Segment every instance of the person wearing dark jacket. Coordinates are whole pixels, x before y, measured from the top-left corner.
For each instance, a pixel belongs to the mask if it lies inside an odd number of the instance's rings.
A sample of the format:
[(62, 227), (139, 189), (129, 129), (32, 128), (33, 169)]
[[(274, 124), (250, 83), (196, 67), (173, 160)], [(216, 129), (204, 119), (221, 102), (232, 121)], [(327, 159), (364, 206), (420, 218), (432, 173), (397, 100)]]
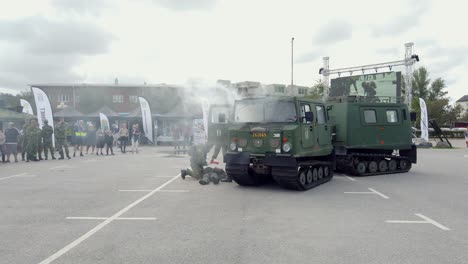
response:
[(105, 136), (104, 135), (106, 146), (106, 155), (109, 155), (109, 150), (111, 151), (111, 155), (114, 155), (113, 148), (113, 135), (110, 129), (106, 129)]

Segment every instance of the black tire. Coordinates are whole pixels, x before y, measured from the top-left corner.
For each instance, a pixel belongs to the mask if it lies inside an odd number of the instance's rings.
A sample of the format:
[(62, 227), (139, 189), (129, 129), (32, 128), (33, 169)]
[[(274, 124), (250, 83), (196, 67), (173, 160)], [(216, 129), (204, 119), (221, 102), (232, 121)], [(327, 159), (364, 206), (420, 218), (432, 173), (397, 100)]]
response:
[(311, 184), (314, 181), (313, 176), (313, 169), (311, 168), (310, 167), (307, 171), (307, 175), (306, 180), (307, 184)]
[(388, 163), (388, 167), (389, 171), (395, 171), (397, 169), (398, 165), (397, 161), (393, 159), (391, 159)]
[(358, 175), (364, 175), (366, 172), (366, 167), (367, 167), (365, 163), (361, 161), (362, 162), (359, 162), (356, 166), (356, 171)]
[(299, 183), (303, 186), (306, 186), (307, 182), (307, 172), (306, 170), (302, 170), (299, 172), (298, 179)]
[(383, 160), (380, 160), (378, 164), (379, 170), (381, 172), (386, 172), (388, 169), (388, 164), (386, 160), (385, 159), (381, 159)]
[(313, 180), (314, 182), (318, 181), (318, 172), (317, 168), (313, 168)]
[(321, 165), (318, 169), (318, 178), (319, 180), (322, 179), (324, 175), (323, 171), (323, 167)]
[(370, 163), (369, 161), (368, 168), (370, 173), (376, 173), (378, 170), (378, 165), (376, 161), (371, 161)]
[(411, 163), (410, 165), (409, 161), (403, 159), (401, 160), (400, 160), (399, 164), (400, 170), (407, 170), (411, 168)]

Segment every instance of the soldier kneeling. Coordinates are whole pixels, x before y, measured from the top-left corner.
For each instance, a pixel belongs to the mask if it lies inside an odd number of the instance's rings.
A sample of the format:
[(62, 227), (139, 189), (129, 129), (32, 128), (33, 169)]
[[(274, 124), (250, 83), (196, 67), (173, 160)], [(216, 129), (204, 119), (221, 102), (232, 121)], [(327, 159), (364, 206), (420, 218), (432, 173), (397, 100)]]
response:
[(190, 158), (190, 163), (191, 169), (181, 170), (181, 176), (183, 180), (188, 175), (196, 179), (198, 179), (200, 184), (206, 185), (212, 182), (217, 185), (220, 181), (226, 182), (230, 182), (232, 181), (222, 169), (218, 168), (204, 167), (208, 165), (206, 161), (207, 151), (209, 149), (205, 146), (192, 146), (188, 151)]

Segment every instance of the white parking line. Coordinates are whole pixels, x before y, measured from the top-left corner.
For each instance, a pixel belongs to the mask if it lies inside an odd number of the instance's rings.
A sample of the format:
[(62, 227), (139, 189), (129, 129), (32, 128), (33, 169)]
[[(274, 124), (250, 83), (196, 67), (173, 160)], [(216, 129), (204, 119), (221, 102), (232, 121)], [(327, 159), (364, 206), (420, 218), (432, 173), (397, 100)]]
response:
[(346, 178), (352, 181), (356, 181), (357, 180), (349, 176), (345, 176)]
[(372, 188), (368, 188), (370, 191), (380, 196), (385, 199), (389, 199), (389, 197), (379, 192)]
[(40, 262), (39, 264), (48, 264), (52, 262), (60, 257), (90, 237), (103, 228), (140, 203), (153, 195), (160, 190), (174, 181), (180, 177), (180, 173), (179, 175), (175, 176), (149, 193), (140, 198), (124, 208), (105, 220), (95, 227), (83, 235), (61, 249), (52, 255)]
[(150, 192), (153, 190), (119, 190), (117, 191), (124, 192)]
[(430, 218), (419, 213), (416, 213), (415, 215), (423, 219), (424, 219), (424, 221), (418, 220), (412, 221), (414, 220), (386, 220), (387, 223), (408, 224), (431, 224), (445, 231), (450, 231), (450, 229), (448, 227), (444, 226), (441, 224)]
[[(66, 217), (67, 220), (105, 220), (109, 219), (109, 217)], [(115, 218), (115, 220), (155, 220), (158, 218), (150, 217), (142, 217), (136, 218), (122, 217), (118, 217), (120, 218)]]
[(389, 199), (391, 197), (388, 197), (388, 196), (381, 193), (372, 188), (369, 188), (367, 189), (371, 191), (369, 192), (343, 192), (346, 194), (374, 194), (379, 196), (385, 199)]
[(57, 166), (49, 168), (51, 170), (59, 169), (68, 168), (76, 168), (68, 165), (59, 165), (61, 166)]
[(434, 220), (430, 219), (430, 218), (419, 213), (416, 213), (415, 215), (421, 218), (434, 225), (443, 230), (447, 231), (451, 230), (447, 227), (446, 227), (439, 223)]
[[(150, 192), (154, 190), (147, 190), (141, 189), (139, 190), (119, 190), (117, 191), (124, 192)], [(157, 192), (190, 192), (187, 190), (160, 190)]]
[(22, 174), (18, 174), (4, 177), (0, 178), (0, 181), (12, 178), (19, 177), (36, 177), (36, 175), (34, 175), (26, 173), (20, 173)]

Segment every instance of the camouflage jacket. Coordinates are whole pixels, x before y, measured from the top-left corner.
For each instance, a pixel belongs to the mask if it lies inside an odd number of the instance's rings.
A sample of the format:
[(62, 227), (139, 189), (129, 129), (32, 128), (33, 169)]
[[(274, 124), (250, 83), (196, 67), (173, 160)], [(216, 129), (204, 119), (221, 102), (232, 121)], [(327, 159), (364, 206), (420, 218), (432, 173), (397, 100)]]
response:
[(44, 143), (48, 143), (52, 142), (52, 136), (54, 132), (52, 126), (43, 124), (44, 125), (41, 132), (41, 136), (44, 142)]
[(65, 141), (66, 139), (66, 135), (67, 127), (65, 123), (61, 124), (58, 124), (55, 129), (55, 137), (57, 141)]

